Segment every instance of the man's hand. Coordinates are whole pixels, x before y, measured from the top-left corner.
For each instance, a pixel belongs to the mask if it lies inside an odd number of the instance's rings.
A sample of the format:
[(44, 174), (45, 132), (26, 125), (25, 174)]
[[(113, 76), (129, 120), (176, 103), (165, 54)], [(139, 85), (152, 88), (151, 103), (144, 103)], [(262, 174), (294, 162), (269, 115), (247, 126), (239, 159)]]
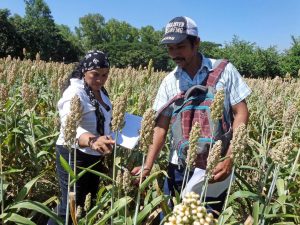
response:
[(231, 173), (233, 162), (231, 158), (229, 157), (222, 161), (223, 162), (218, 163), (213, 172), (213, 178), (211, 183), (218, 182), (225, 180)]
[[(138, 185), (140, 180), (140, 175), (142, 171), (142, 166), (138, 166), (138, 167), (133, 168), (132, 172), (131, 170), (131, 175), (134, 176), (138, 176), (134, 181), (133, 179), (133, 184)], [(144, 180), (150, 173), (151, 169), (150, 169), (146, 167), (145, 166), (143, 172), (142, 176), (142, 180)]]

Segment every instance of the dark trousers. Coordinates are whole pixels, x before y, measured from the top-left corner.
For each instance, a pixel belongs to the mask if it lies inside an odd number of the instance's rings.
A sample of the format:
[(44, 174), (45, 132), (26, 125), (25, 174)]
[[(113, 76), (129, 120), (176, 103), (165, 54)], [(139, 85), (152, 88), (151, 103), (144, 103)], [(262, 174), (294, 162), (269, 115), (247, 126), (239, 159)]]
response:
[[(163, 190), (165, 195), (173, 196), (174, 198), (175, 194), (175, 190), (179, 193), (180, 193), (183, 181), (184, 174), (185, 168), (181, 167), (179, 169), (178, 165), (172, 164), (170, 163), (168, 166), (168, 174), (170, 178), (165, 178)], [(221, 212), (226, 196), (227, 192), (227, 190), (215, 198), (209, 197), (205, 198), (205, 202), (221, 201), (219, 202), (221, 203), (208, 204), (206, 207), (208, 212), (209, 212), (213, 213), (216, 218), (217, 216), (218, 215), (213, 212), (216, 211)], [(194, 172), (190, 172), (189, 176), (189, 180), (190, 179)], [(173, 204), (171, 200), (170, 205), (171, 208), (173, 208)], [(163, 217), (163, 215), (161, 215), (161, 220)]]
[[(56, 210), (59, 216), (65, 221), (67, 201), (68, 185), (68, 174), (61, 165), (60, 160), (60, 155), (69, 163), (69, 151), (64, 146), (56, 145), (56, 165), (57, 175), (59, 183), (61, 195), (60, 204), (58, 205)], [(99, 177), (91, 173), (87, 172), (76, 182), (76, 205), (84, 206), (85, 199), (87, 194), (91, 193), (93, 200), (97, 193), (98, 188), (99, 184)], [(92, 169), (99, 172), (105, 173), (107, 170), (103, 165), (102, 161), (103, 157), (86, 154), (77, 149), (76, 152), (76, 166), (82, 167), (86, 168), (98, 162)], [(71, 164), (72, 170), (74, 165), (74, 154), (72, 151), (71, 156)], [(48, 222), (48, 225), (52, 225), (57, 224), (50, 219)], [(76, 172), (78, 175), (81, 171), (78, 167)], [(71, 224), (71, 216), (69, 222)], [(73, 188), (71, 186), (71, 191)]]

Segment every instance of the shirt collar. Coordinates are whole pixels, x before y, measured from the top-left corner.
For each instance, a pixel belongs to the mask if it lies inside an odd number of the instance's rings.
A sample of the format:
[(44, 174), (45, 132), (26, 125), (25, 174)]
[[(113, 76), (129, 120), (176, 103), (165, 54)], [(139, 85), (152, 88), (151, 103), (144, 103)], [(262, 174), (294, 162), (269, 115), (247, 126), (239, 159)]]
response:
[[(209, 71), (213, 70), (212, 69), (212, 64), (210, 59), (205, 57), (202, 53), (198, 53), (199, 57), (202, 57), (202, 63), (200, 68), (197, 72), (196, 74), (202, 73), (201, 72), (202, 70), (206, 68)], [(177, 75), (177, 76), (183, 73), (184, 72), (182, 68), (178, 66), (176, 66), (175, 71), (175, 75)]]
[(83, 83), (83, 79), (73, 78), (71, 78), (70, 81), (71, 86), (83, 86), (84, 82)]

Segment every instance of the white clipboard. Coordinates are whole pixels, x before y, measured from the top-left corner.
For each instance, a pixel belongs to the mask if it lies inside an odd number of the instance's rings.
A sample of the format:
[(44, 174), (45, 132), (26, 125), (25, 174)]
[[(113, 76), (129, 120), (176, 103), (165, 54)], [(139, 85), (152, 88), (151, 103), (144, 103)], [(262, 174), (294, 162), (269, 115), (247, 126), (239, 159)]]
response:
[[(139, 138), (139, 134), (141, 127), (141, 125), (142, 117), (128, 113), (125, 113), (124, 119), (125, 123), (125, 124), (122, 130), (118, 134), (117, 145), (119, 145), (123, 147), (128, 149), (132, 149), (138, 144)], [(114, 140), (115, 138), (115, 133), (112, 133), (111, 135)]]

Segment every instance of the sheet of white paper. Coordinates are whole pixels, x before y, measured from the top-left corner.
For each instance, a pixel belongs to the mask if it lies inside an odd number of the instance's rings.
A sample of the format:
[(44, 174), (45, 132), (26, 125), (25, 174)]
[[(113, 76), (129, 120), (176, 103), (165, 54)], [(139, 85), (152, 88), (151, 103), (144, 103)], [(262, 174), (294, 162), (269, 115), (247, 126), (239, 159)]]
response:
[[(186, 193), (190, 192), (194, 192), (199, 194), (200, 195), (201, 195), (202, 187), (204, 184), (204, 182), (205, 170), (199, 168), (195, 168), (194, 172), (191, 178), (183, 191), (183, 197)], [(231, 175), (224, 180), (225, 181), (213, 183), (212, 184), (208, 184), (206, 197), (217, 197), (227, 189), (229, 185)]]
[[(128, 149), (132, 149), (137, 145), (139, 138), (139, 131), (141, 127), (141, 123), (142, 117), (127, 113), (125, 113), (124, 122), (125, 120), (125, 125), (121, 132), (118, 133), (118, 135), (117, 144)], [(113, 133), (111, 135), (115, 140), (115, 134)]]

